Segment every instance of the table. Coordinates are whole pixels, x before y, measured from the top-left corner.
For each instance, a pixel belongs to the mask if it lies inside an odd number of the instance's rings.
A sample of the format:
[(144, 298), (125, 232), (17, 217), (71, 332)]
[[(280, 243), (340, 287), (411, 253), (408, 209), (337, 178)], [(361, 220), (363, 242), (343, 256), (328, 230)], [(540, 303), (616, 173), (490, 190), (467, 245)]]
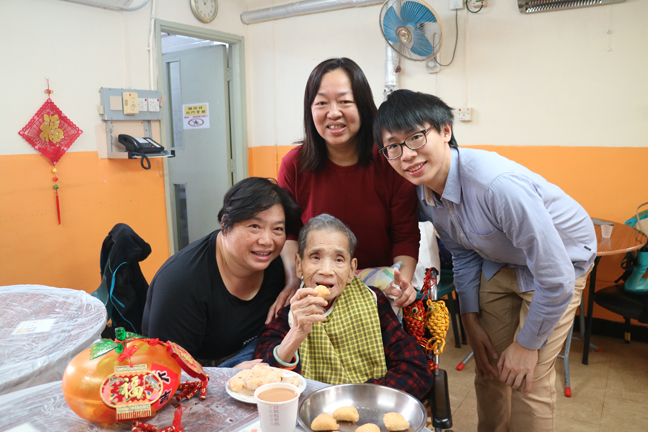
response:
[(590, 277), (587, 313), (586, 323), (584, 335), (584, 346), (582, 363), (588, 365), (589, 350), (593, 317), (593, 309), (597, 267), (601, 257), (618, 254), (623, 254), (640, 249), (648, 240), (644, 234), (630, 226), (614, 222), (612, 233), (610, 238), (602, 238), (600, 224), (599, 220), (594, 220), (595, 231), (597, 238), (597, 254)]
[[(77, 416), (67, 405), (62, 394), (61, 381), (26, 389), (0, 397), (0, 432), (57, 432), (64, 431), (68, 432), (131, 431), (131, 422), (120, 423), (112, 425), (103, 425), (90, 422)], [(225, 390), (226, 382), (240, 370), (228, 368), (203, 368), (210, 376), (207, 398), (202, 401), (195, 397), (190, 400), (179, 403), (174, 399), (158, 413), (156, 417), (146, 422), (157, 425), (159, 429), (172, 425), (175, 410), (169, 405), (183, 405), (188, 407), (182, 418), (183, 428), (188, 432), (235, 432), (258, 418), (256, 405), (238, 401), (229, 396)], [(307, 380), (307, 386), (301, 398), (329, 385), (317, 381)], [(183, 373), (182, 382), (192, 379)], [(426, 427), (422, 432), (430, 432)], [(298, 427), (295, 432), (303, 431)]]
[(70, 360), (99, 337), (106, 325), (106, 310), (102, 302), (83, 291), (39, 285), (14, 285), (0, 287), (0, 365), (0, 395), (44, 383), (61, 380), (65, 369)]

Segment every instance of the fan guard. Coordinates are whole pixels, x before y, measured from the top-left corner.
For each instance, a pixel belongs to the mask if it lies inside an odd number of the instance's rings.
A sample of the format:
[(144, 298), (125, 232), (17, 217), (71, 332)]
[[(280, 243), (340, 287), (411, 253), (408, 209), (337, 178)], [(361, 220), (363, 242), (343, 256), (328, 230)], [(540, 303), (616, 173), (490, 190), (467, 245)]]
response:
[(437, 14), (428, 4), (421, 0), (388, 0), (383, 4), (380, 15), (380, 25), (383, 35), (391, 47), (402, 56), (410, 60), (419, 61), (432, 60), (439, 52), (443, 42), (443, 28)]

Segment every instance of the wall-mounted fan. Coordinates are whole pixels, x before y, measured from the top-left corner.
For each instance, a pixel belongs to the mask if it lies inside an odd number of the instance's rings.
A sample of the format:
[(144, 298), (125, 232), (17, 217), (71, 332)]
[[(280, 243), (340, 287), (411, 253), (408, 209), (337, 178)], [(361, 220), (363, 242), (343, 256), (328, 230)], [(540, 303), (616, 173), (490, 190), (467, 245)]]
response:
[(416, 61), (424, 61), (433, 59), (440, 51), (443, 41), (443, 27), (436, 12), (428, 4), (421, 0), (387, 0), (382, 7), (380, 15), (380, 24), (382, 32), (389, 45), (402, 56), (408, 59)]

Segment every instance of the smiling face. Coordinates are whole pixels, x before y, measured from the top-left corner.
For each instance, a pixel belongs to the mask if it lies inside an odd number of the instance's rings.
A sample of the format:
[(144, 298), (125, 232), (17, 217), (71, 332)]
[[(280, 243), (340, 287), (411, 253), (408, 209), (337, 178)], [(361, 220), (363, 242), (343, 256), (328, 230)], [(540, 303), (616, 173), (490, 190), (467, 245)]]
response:
[(343, 232), (324, 230), (313, 230), (308, 233), (306, 245), (302, 258), (297, 253), (297, 276), (304, 278), (304, 286), (314, 288), (319, 284), (329, 288), (331, 292), (325, 299), (329, 302), (340, 295), (348, 283), (352, 281), (357, 265), (357, 260), (351, 256), (348, 250), (349, 244), (347, 236)]
[(360, 117), (354, 97), (350, 78), (343, 69), (337, 69), (323, 75), (318, 92), (311, 106), (311, 112), (316, 129), (325, 142), (328, 148), (340, 148), (351, 146), (355, 149), (357, 136), (361, 124)]
[[(441, 195), (443, 191), (449, 170), (451, 158), (450, 148), (448, 144), (452, 135), (450, 125), (444, 125), (439, 133), (432, 127), (426, 135), (427, 141), (426, 145), (416, 150), (412, 150), (403, 145), (403, 152), (400, 158), (393, 160), (389, 160), (390, 165), (402, 176), (415, 185), (424, 185)], [(427, 129), (430, 125), (419, 125), (413, 127), (411, 131), (392, 133), (384, 130), (382, 135), (385, 146), (404, 142), (411, 134), (423, 129)]]
[(276, 204), (273, 207), (258, 213), (251, 219), (237, 223), (226, 232), (221, 231), (224, 246), (227, 253), (226, 259), (230, 259), (240, 268), (250, 271), (263, 271), (280, 253), (286, 240), (284, 211), (282, 205)]

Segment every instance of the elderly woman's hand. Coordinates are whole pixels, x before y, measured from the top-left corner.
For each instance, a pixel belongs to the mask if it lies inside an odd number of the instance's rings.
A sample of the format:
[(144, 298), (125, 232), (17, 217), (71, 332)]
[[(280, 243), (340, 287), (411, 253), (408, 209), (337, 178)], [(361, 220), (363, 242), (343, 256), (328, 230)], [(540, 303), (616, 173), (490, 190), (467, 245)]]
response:
[(313, 322), (325, 322), (324, 309), (329, 303), (322, 298), (317, 296), (316, 290), (312, 288), (303, 288), (296, 291), (290, 302), (290, 308), (293, 318), (292, 329), (304, 335), (304, 337), (309, 334), (312, 329)]
[(409, 281), (402, 277), (399, 270), (394, 270), (394, 281), (387, 286), (384, 293), (392, 300), (395, 307), (405, 307), (415, 301), (417, 295), (416, 291)]

